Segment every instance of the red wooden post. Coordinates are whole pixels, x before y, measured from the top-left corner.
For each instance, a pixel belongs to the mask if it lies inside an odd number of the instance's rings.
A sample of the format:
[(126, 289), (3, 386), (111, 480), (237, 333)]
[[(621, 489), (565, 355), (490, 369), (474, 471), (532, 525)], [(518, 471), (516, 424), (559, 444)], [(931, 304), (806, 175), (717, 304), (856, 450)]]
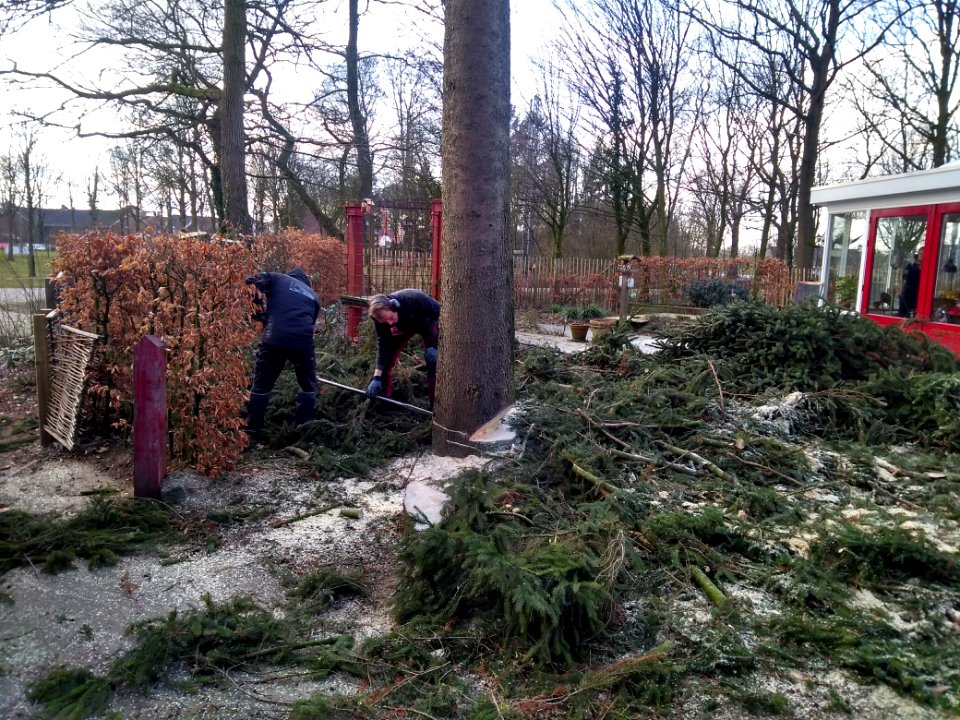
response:
[(441, 274), (442, 225), (442, 203), (441, 199), (433, 199), (431, 203), (432, 252), (431, 263), (431, 280), (432, 296), (439, 302), (441, 298), (440, 280)]
[(134, 452), (134, 496), (138, 497), (160, 499), (160, 482), (166, 476), (167, 452), (166, 349), (162, 341), (155, 336), (147, 335), (140, 340), (134, 350), (134, 419), (133, 430)]
[[(349, 295), (360, 296), (364, 295), (363, 273), (364, 205), (346, 205), (347, 225), (347, 290)], [(347, 334), (352, 340), (356, 340), (360, 323), (363, 316), (362, 308), (350, 305), (347, 309)]]

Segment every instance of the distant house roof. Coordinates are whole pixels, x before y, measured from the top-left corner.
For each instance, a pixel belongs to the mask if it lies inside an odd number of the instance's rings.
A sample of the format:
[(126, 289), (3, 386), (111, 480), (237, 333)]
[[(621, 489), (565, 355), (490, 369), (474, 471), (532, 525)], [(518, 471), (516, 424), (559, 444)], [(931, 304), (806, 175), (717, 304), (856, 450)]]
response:
[[(132, 220), (139, 211), (133, 206), (127, 208), (91, 211), (87, 209), (73, 208), (40, 208), (40, 214), (45, 234), (51, 236), (60, 231), (74, 232), (96, 227), (115, 229), (123, 226), (125, 231), (131, 230)], [(181, 228), (179, 215), (175, 215), (170, 218), (158, 214), (142, 213), (140, 223), (142, 227), (151, 226), (162, 229), (170, 228), (174, 232), (199, 230), (206, 232), (213, 231), (217, 226), (214, 218), (203, 216), (198, 217), (195, 228), (192, 219), (188, 217)], [(11, 214), (17, 217), (19, 221), (26, 222), (26, 208), (14, 206), (0, 210), (0, 218), (8, 218)]]
[(121, 219), (129, 215), (130, 210), (97, 210), (95, 216), (93, 212), (89, 210), (63, 208), (57, 209), (43, 208), (41, 212), (43, 225), (51, 229), (55, 228), (67, 230), (84, 229), (94, 227), (112, 227), (120, 223)]

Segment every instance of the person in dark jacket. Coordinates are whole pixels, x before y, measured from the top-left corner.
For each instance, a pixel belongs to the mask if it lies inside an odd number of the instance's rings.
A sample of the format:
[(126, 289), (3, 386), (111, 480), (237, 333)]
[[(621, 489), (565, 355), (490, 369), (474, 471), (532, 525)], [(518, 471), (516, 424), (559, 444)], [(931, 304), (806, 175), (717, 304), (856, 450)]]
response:
[(420, 335), (423, 340), (427, 377), (428, 396), (432, 407), (435, 391), (440, 305), (438, 301), (417, 289), (404, 289), (385, 295), (374, 296), (369, 303), (369, 314), (375, 325), (377, 345), (377, 355), (374, 375), (366, 390), (367, 396), (371, 398), (382, 395), (390, 397), (392, 393), (392, 369), (405, 346), (414, 335)]
[(911, 317), (915, 314), (921, 275), (921, 267), (919, 255), (915, 254), (911, 263), (905, 268), (903, 276), (904, 283), (901, 291), (898, 311), (898, 315), (902, 317)]
[(301, 268), (294, 268), (288, 274), (265, 272), (245, 279), (246, 284), (255, 286), (266, 298), (266, 306), (260, 318), (264, 325), (257, 354), (253, 381), (247, 415), (247, 431), (252, 443), (258, 440), (263, 428), (265, 414), (274, 385), (287, 361), (291, 361), (299, 387), (295, 410), (295, 423), (299, 425), (314, 420), (317, 384), (314, 338), (314, 329), (321, 305), (311, 287), (309, 278)]

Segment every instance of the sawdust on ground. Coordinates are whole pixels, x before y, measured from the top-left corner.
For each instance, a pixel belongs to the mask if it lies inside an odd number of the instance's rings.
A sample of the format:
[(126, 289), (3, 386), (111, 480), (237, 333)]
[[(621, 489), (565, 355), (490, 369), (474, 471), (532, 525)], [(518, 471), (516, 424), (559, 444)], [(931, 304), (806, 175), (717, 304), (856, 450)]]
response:
[[(349, 633), (359, 640), (389, 631), (397, 541), (404, 529), (403, 490), (413, 480), (442, 487), (463, 469), (487, 462), (482, 457), (444, 458), (426, 454), (401, 459), (366, 478), (324, 483), (296, 458), (279, 452), (247, 455), (238, 469), (215, 480), (189, 472), (177, 472), (164, 481), (163, 498), (179, 512), (196, 520), (233, 509), (253, 513), (257, 520), (218, 526), (219, 546), (162, 548), (160, 554), (138, 554), (121, 560), (116, 566), (91, 571), (83, 567), (53, 576), (31, 567), (15, 569), (0, 579), (0, 591), (7, 600), (0, 608), (0, 718), (28, 718), (37, 710), (24, 695), (29, 684), (58, 666), (83, 667), (101, 674), (132, 645), (125, 631), (134, 622), (202, 608), (205, 594), (217, 603), (242, 595), (278, 612), (286, 597), (279, 576), (301, 576), (323, 569), (360, 570), (368, 597), (338, 600), (321, 618), (315, 632), (320, 636)], [(121, 445), (98, 444), (71, 454), (56, 446), (42, 449), (36, 444), (0, 458), (0, 508), (64, 515), (82, 508), (94, 491), (132, 495), (130, 450)], [(335, 675), (321, 683), (279, 672), (232, 675), (225, 682), (193, 692), (176, 691), (176, 683), (116, 696), (110, 709), (125, 718), (285, 718), (292, 702), (316, 691), (355, 692), (356, 680)]]

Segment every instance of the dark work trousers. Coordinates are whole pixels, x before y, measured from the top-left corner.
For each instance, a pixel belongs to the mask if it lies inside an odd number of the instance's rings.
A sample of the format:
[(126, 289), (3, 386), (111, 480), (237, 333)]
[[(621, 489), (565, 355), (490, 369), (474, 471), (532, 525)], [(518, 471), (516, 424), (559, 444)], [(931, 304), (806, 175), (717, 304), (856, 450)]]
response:
[(301, 392), (308, 393), (315, 393), (317, 389), (315, 347), (303, 348), (289, 348), (261, 343), (257, 352), (253, 383), (251, 392), (259, 394), (267, 394), (271, 392), (288, 359), (293, 366)]
[[(410, 334), (400, 335), (392, 338), (393, 342), (391, 349), (392, 353), (389, 365), (383, 372), (383, 381), (384, 395), (391, 398), (393, 389), (392, 372), (397, 360), (409, 342), (417, 333)], [(427, 364), (427, 385), (428, 395), (431, 405), (434, 399), (436, 376), (436, 363), (431, 364)], [(425, 343), (428, 341), (428, 337), (422, 334), (421, 336)], [(432, 328), (434, 335), (436, 332), (436, 324)]]

